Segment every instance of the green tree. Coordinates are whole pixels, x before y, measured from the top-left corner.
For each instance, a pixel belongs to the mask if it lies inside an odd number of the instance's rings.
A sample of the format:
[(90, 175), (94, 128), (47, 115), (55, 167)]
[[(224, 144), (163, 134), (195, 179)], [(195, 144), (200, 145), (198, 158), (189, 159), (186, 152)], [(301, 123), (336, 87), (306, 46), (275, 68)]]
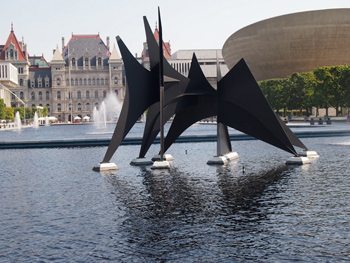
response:
[(288, 83), (288, 79), (272, 79), (270, 80), (262, 81), (259, 83), (262, 91), (266, 98), (270, 104), (270, 106), (276, 111), (277, 115), (282, 108), (285, 116), (286, 106), (286, 86), (290, 84)]
[(321, 108), (325, 108), (326, 110), (326, 114), (328, 117), (328, 109), (331, 105), (332, 101), (332, 78), (333, 80), (332, 74), (330, 70), (330, 67), (320, 67), (316, 69), (315, 68), (314, 72), (316, 79), (316, 85), (314, 95), (314, 101), (315, 105), (317, 108), (317, 116), (318, 114), (318, 109)]
[(4, 99), (0, 99), (0, 120), (1, 120), (5, 119), (6, 111), (5, 113), (6, 109), (6, 105), (3, 100)]
[(5, 119), (9, 121), (14, 119), (14, 108), (10, 107), (6, 107), (5, 110)]

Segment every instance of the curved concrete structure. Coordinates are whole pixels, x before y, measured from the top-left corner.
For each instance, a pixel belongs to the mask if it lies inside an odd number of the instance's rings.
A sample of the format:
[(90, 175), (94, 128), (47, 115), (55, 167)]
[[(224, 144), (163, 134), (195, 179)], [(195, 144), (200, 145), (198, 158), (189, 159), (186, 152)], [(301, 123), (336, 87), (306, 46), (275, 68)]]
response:
[(312, 70), (317, 67), (335, 65), (350, 64), (350, 9), (329, 9), (325, 10), (320, 10), (303, 12), (285, 15), (272, 18), (255, 23), (241, 29), (230, 36), (226, 41), (223, 47), (223, 56), (229, 68), (232, 68), (241, 58), (245, 59), (256, 79), (261, 80), (284, 77), (288, 76), (296, 72), (303, 72)]

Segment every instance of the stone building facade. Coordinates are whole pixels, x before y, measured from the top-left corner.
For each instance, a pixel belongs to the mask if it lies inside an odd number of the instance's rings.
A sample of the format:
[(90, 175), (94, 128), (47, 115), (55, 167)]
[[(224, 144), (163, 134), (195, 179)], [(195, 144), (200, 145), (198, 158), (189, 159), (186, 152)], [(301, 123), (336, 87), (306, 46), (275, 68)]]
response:
[(98, 107), (107, 96), (108, 92), (114, 92), (120, 101), (124, 99), (125, 89), (123, 66), (122, 61), (115, 47), (114, 46), (112, 52), (109, 51), (109, 40), (107, 37), (107, 45), (103, 42), (99, 35), (72, 35), (66, 46), (64, 42), (62, 38), (62, 46), (63, 54), (61, 54), (58, 48), (54, 51), (53, 57), (50, 63), (51, 67), (52, 81), (52, 100), (53, 102), (51, 114), (56, 117), (61, 121), (71, 121), (71, 116), (78, 116), (82, 118), (86, 116), (92, 116), (93, 108)]
[[(99, 35), (72, 35), (66, 46), (62, 37), (62, 54), (58, 47), (54, 51), (52, 60), (48, 63), (43, 56), (31, 56), (28, 54), (27, 47), (23, 40), (19, 42), (16, 36), (12, 26), (11, 31), (5, 44), (0, 46), (0, 63), (8, 63), (16, 68), (18, 81), (14, 82), (8, 82), (1, 81), (1, 93), (3, 98), (11, 97), (10, 105), (14, 107), (47, 107), (49, 115), (57, 117), (59, 121), (67, 122), (78, 116), (82, 118), (86, 116), (92, 116), (94, 106), (98, 108), (109, 92), (114, 92), (120, 101), (124, 100), (125, 92), (125, 86), (123, 64), (120, 56), (114, 46), (110, 53), (109, 38), (107, 38), (106, 45)], [(11, 83), (6, 87), (3, 85)]]

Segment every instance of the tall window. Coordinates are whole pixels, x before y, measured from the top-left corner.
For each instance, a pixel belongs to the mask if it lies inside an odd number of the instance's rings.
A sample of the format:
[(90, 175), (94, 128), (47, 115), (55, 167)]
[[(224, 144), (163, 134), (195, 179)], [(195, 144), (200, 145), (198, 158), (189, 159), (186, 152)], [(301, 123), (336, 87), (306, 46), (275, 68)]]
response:
[(50, 98), (49, 91), (46, 91), (46, 100), (50, 100), (48, 99)]
[(81, 99), (81, 91), (77, 91), (77, 98), (80, 99)]
[(72, 58), (71, 62), (72, 66), (72, 67), (76, 67), (76, 62), (75, 58)]
[(61, 98), (61, 91), (57, 91), (57, 99), (60, 100)]
[(98, 67), (102, 67), (102, 59), (100, 56), (97, 60), (97, 65)]
[(84, 78), (84, 83), (85, 87), (87, 84), (87, 80), (88, 79)]
[(56, 80), (56, 85), (59, 86), (61, 85), (61, 80), (62, 79), (58, 78)]
[(48, 104), (46, 104), (46, 107), (48, 111), (49, 114), (50, 112), (50, 105)]
[(89, 99), (90, 97), (90, 92), (88, 91), (86, 91), (86, 98)]
[(87, 57), (86, 56), (84, 60), (85, 64), (85, 68), (89, 68), (89, 58)]
[(19, 85), (22, 86), (23, 86), (23, 79), (20, 79)]
[(76, 77), (75, 82), (75, 86), (78, 86), (78, 79)]
[(40, 78), (37, 79), (38, 83), (38, 87), (41, 88), (42, 88), (42, 79)]
[(103, 98), (106, 98), (106, 95), (107, 93), (104, 89), (103, 94)]
[(80, 78), (79, 81), (79, 85), (82, 85), (82, 78)]
[(95, 78), (93, 78), (92, 81), (92, 85), (95, 85)]
[(42, 100), (42, 92), (40, 90), (38, 94), (39, 96), (39, 100)]
[(114, 84), (116, 84), (117, 86), (118, 82), (118, 78), (116, 77), (114, 77)]
[(45, 87), (49, 87), (49, 78), (45, 78)]
[(35, 100), (35, 95), (34, 91), (32, 92), (31, 93), (31, 99), (34, 100)]
[(86, 103), (86, 110), (89, 111), (90, 109), (90, 104), (88, 103)]
[(95, 98), (98, 98), (98, 90), (95, 90)]
[(57, 111), (60, 112), (61, 112), (61, 104), (59, 102), (57, 105)]
[(35, 80), (32, 79), (31, 82), (31, 88), (34, 88), (35, 86)]
[(88, 85), (91, 85), (91, 80), (92, 79), (88, 78)]
[(80, 111), (81, 111), (81, 103), (78, 103), (77, 106), (77, 110)]
[(20, 99), (22, 99), (23, 101), (24, 97), (24, 93), (22, 92), (20, 92)]
[(97, 78), (97, 85), (100, 85), (100, 80), (101, 79)]

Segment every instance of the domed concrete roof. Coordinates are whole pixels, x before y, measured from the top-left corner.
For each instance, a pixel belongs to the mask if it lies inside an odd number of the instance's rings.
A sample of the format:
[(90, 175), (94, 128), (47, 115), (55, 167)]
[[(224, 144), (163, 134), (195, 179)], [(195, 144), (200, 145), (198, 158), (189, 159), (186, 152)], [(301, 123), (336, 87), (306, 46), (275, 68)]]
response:
[(312, 70), (317, 67), (335, 65), (350, 64), (350, 9), (328, 9), (326, 10), (320, 10), (303, 12), (285, 15), (272, 18), (255, 23), (241, 29), (230, 36), (226, 41), (223, 47), (223, 56), (228, 67), (232, 68), (241, 58), (245, 59), (254, 75), (257, 80), (285, 77), (297, 72), (303, 72)]

